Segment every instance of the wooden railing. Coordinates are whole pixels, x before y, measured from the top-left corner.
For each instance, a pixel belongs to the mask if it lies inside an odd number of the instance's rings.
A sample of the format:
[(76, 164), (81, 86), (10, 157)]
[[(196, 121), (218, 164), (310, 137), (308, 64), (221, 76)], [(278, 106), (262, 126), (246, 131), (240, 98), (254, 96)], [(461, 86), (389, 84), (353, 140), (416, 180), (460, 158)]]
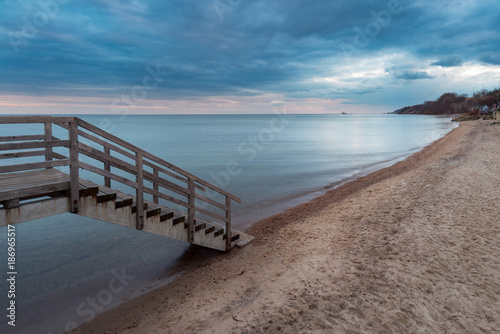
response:
[[(184, 170), (113, 135), (77, 117), (27, 116), (0, 116), (0, 124), (44, 124), (44, 134), (34, 135), (0, 136), (0, 151), (11, 151), (0, 155), (0, 160), (31, 157), (44, 157), (42, 161), (8, 165), (0, 165), (0, 173), (5, 173), (69, 166), (71, 212), (76, 213), (79, 209), (79, 168), (103, 177), (103, 185), (110, 188), (112, 180), (130, 187), (135, 190), (136, 203), (143, 203), (145, 194), (150, 194), (154, 203), (159, 203), (160, 199), (168, 203), (172, 203), (184, 208), (186, 212), (175, 211), (187, 216), (189, 240), (194, 241), (195, 221), (223, 222), (226, 233), (226, 248), (231, 249), (231, 201), (242, 202), (239, 198), (212, 184), (191, 174)], [(137, 214), (136, 229), (142, 229), (144, 225), (144, 205), (137, 205)], [(67, 139), (60, 139), (54, 136), (53, 125), (55, 125), (67, 131)], [(79, 158), (81, 154), (103, 164), (102, 166), (86, 163)], [(120, 170), (132, 176), (128, 178), (113, 172), (111, 168)], [(68, 155), (55, 152), (54, 148), (63, 148), (68, 151)], [(207, 196), (207, 189), (211, 189), (216, 196)], [(149, 188), (145, 181), (153, 185)], [(167, 191), (174, 194), (168, 196)], [(125, 157), (119, 159), (118, 155)], [(129, 159), (128, 163), (124, 158)]]

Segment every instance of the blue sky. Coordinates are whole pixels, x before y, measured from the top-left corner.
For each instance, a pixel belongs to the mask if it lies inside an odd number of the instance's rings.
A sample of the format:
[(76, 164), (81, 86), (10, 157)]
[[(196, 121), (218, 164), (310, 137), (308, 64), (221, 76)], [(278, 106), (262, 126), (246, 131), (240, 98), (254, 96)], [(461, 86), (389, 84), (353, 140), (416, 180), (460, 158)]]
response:
[(279, 106), (293, 113), (386, 112), (405, 106), (435, 99), (445, 92), (470, 93), (479, 90), (500, 87), (500, 12), (497, 0), (473, 1), (446, 1), (370, 0), (366, 1), (240, 0), (179, 0), (161, 1), (129, 0), (35, 0), (2, 0), (0, 16), (0, 113), (269, 113)]

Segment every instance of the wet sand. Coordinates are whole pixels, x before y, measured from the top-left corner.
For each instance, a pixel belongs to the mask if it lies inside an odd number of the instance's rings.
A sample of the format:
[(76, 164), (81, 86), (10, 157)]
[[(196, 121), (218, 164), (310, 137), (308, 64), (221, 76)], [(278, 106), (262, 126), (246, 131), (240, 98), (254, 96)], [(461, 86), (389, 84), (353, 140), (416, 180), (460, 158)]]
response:
[(446, 136), (403, 161), (337, 188), (320, 197), (257, 223), (246, 231), (257, 237), (250, 245), (209, 259), (170, 284), (123, 304), (80, 327), (81, 333), (368, 333), (498, 333), (500, 320), (500, 126), (485, 126), (485, 121), (464, 122)]

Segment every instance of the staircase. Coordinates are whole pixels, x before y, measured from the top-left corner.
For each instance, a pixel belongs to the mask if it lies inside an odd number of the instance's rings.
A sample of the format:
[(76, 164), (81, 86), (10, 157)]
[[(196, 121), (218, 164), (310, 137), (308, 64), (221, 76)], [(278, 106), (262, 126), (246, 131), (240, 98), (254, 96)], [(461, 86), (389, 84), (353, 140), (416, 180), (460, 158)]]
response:
[[(243, 245), (252, 240), (250, 236), (231, 228), (231, 201), (242, 202), (236, 196), (114, 136), (76, 117), (24, 116), (2, 116), (0, 124), (43, 124), (43, 135), (0, 136), (0, 151), (7, 152), (0, 155), (0, 162), (9, 159), (29, 158), (31, 162), (20, 164), (0, 165), (0, 202), (3, 206), (0, 210), (0, 227), (61, 213), (68, 212), (214, 249), (228, 251), (236, 245)], [(102, 185), (79, 177), (81, 169), (102, 178)], [(113, 189), (112, 183), (130, 190), (124, 192)], [(58, 126), (58, 134), (61, 138), (55, 136), (53, 126)], [(69, 173), (61, 169), (69, 169)], [(29, 151), (38, 148), (42, 150)]]

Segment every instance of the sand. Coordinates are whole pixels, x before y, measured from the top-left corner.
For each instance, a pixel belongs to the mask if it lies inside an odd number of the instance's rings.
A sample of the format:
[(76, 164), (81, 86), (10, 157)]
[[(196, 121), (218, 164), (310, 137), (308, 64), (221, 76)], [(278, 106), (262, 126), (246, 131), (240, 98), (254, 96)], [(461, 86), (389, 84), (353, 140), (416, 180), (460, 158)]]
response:
[(485, 126), (485, 120), (463, 123), (449, 134), (406, 160), (345, 185), (314, 200), (257, 223), (247, 231), (257, 237), (250, 245), (210, 259), (171, 284), (130, 301), (98, 317), (81, 327), (83, 333), (500, 333), (500, 126)]

